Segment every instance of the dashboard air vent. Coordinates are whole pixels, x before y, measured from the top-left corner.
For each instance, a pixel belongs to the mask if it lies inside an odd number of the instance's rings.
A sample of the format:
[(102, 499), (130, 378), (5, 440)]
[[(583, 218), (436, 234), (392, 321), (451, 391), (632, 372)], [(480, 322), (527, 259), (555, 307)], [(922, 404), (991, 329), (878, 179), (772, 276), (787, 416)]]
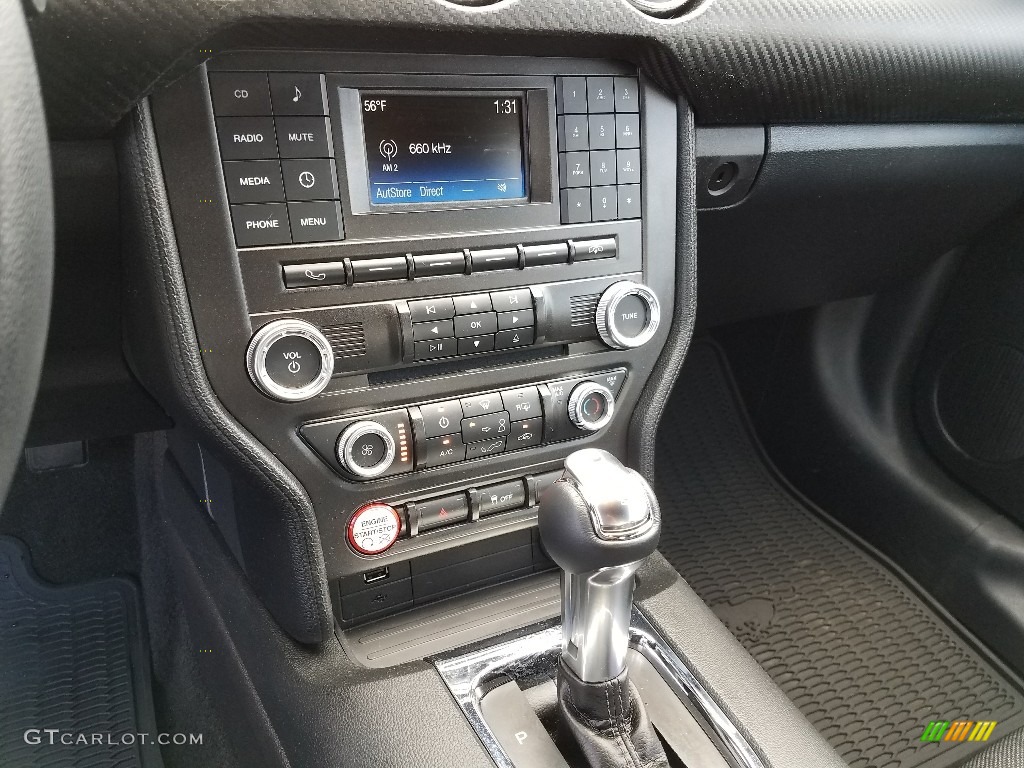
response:
[(694, 10), (702, 4), (703, 0), (628, 0), (631, 4), (644, 13), (657, 18), (674, 18), (682, 16)]

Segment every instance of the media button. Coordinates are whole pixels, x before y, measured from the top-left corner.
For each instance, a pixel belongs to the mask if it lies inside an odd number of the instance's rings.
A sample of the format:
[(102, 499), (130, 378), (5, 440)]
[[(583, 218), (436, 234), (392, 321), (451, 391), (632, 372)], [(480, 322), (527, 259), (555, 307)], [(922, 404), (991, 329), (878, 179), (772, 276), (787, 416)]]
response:
[(474, 272), (496, 270), (515, 269), (519, 268), (519, 256), (517, 248), (511, 247), (489, 249), (471, 250), (470, 255), (472, 265)]
[(297, 243), (320, 242), (342, 240), (343, 234), (339, 209), (337, 201), (318, 201), (310, 202), (288, 203), (289, 214), (291, 225), (293, 242)]
[(331, 151), (327, 119), (323, 117), (307, 117), (276, 117), (278, 140), (281, 158), (304, 158), (331, 157)]
[(495, 336), (495, 349), (500, 350), (532, 345), (534, 341), (534, 330), (532, 327), (518, 330), (506, 330), (498, 332)]
[(468, 315), (457, 315), (454, 322), (455, 334), (458, 337), (468, 337), (497, 332), (497, 316), (492, 312), (478, 314)]
[(289, 200), (322, 200), (338, 198), (338, 194), (334, 162), (329, 159), (293, 159), (282, 161), (281, 167), (286, 195)]
[(450, 338), (454, 336), (454, 323), (450, 320), (439, 320), (434, 322), (414, 323), (412, 326), (414, 341), (420, 341), (429, 339), (446, 338)]
[(239, 247), (250, 247), (291, 243), (286, 204), (280, 203), (251, 205), (231, 205), (233, 226), (236, 242)]
[(312, 287), (323, 285), (344, 285), (347, 281), (344, 261), (335, 262), (289, 265), (282, 266), (285, 287), (290, 289)]
[(271, 73), (269, 76), (270, 92), (272, 98), (274, 115), (326, 115), (326, 100), (322, 77), (317, 73)]
[(261, 72), (216, 72), (209, 75), (210, 87), (214, 110), (216, 116), (271, 115), (271, 102), (266, 75)]
[(487, 293), (454, 297), (454, 312), (457, 314), (471, 314), (483, 312), (487, 312), (492, 310), (491, 298)]
[(533, 304), (531, 291), (528, 289), (516, 289), (507, 291), (491, 293), (490, 296), (493, 307), (496, 312), (505, 312), (518, 310), (532, 308)]
[(465, 256), (463, 252), (450, 252), (452, 253), (426, 254), (413, 256), (416, 278), (433, 276), (458, 275), (465, 273)]
[(261, 161), (237, 161), (225, 162), (223, 166), (228, 198), (231, 203), (250, 203), (283, 201), (284, 197), (281, 179), (281, 173), (277, 161), (265, 160)]
[(392, 257), (389, 258), (352, 260), (352, 266), (353, 278), (354, 282), (359, 283), (389, 280), (403, 280), (408, 278), (408, 266), (405, 257)]
[(413, 323), (449, 319), (455, 317), (455, 307), (452, 298), (440, 298), (436, 299), (408, 301), (410, 318)]
[(458, 354), (463, 355), (490, 352), (494, 350), (495, 339), (493, 334), (462, 338), (458, 339)]
[(226, 117), (217, 119), (217, 132), (222, 160), (276, 159), (278, 153), (273, 118), (267, 117)]
[(447, 401), (420, 406), (419, 408), (423, 423), (425, 437), (431, 438), (460, 432), (463, 415), (462, 407), (459, 400)]

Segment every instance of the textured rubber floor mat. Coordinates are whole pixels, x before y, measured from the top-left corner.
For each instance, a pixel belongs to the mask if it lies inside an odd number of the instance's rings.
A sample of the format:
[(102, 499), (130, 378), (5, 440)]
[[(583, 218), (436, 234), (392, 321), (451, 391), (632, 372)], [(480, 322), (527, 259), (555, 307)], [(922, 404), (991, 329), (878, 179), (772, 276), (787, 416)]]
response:
[(921, 736), (931, 721), (998, 721), (990, 742), (1020, 726), (1024, 709), (1022, 694), (884, 565), (827, 523), (782, 487), (764, 461), (749, 432), (716, 349), (707, 343), (693, 346), (659, 432), (656, 483), (663, 510), (663, 532), (659, 549), (852, 768), (898, 768), (954, 766), (987, 745), (968, 742), (923, 743)]
[[(111, 578), (82, 585), (55, 587), (39, 581), (30, 568), (26, 551), (17, 540), (0, 536), (0, 765), (7, 768), (152, 768), (163, 765), (158, 751), (148, 668), (148, 657), (139, 628), (139, 602), (134, 586), (128, 581)], [(141, 734), (155, 742), (144, 746)]]

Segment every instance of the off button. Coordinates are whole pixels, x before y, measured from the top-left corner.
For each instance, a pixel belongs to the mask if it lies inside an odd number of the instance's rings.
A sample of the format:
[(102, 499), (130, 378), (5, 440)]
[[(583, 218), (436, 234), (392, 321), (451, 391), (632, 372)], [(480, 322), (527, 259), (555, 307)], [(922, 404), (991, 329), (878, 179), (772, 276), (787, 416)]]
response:
[(266, 358), (266, 373), (277, 385), (291, 389), (301, 389), (310, 385), (320, 376), (322, 366), (320, 349), (309, 339), (301, 336), (285, 336), (268, 347)]

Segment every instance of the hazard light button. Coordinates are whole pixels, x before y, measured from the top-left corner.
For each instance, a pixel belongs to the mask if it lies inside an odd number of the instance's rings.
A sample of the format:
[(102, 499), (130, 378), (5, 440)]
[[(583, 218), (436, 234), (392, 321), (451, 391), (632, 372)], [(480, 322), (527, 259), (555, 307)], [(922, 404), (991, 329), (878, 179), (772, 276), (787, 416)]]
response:
[(415, 503), (415, 511), (410, 513), (418, 516), (418, 533), (452, 524), (468, 520), (469, 516), (469, 505), (467, 496), (463, 494), (458, 494)]
[(402, 527), (402, 521), (398, 511), (388, 504), (376, 502), (362, 505), (350, 519), (347, 529), (347, 536), (350, 546), (357, 552), (364, 555), (375, 555), (383, 553), (392, 546), (399, 537)]

